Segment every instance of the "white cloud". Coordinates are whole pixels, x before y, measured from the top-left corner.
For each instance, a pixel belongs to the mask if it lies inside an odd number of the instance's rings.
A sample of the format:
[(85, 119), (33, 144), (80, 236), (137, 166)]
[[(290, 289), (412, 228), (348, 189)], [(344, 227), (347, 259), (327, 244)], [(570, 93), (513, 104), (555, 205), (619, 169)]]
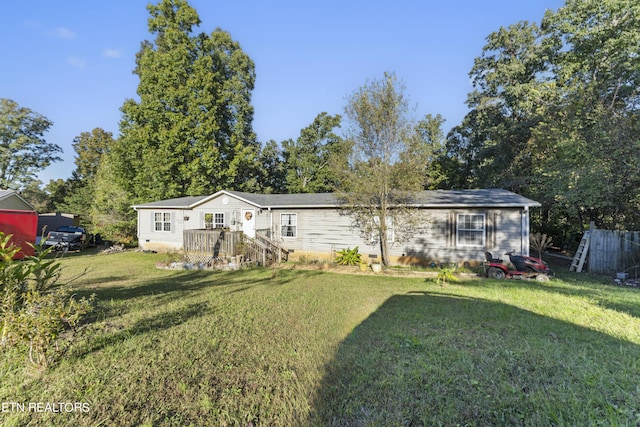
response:
[(62, 27), (57, 27), (49, 34), (51, 35), (58, 38), (70, 40), (76, 38), (76, 34), (72, 31), (66, 28)]
[(103, 57), (111, 59), (118, 58), (122, 56), (122, 52), (120, 50), (114, 49), (105, 49), (103, 52)]
[(73, 56), (67, 58), (67, 63), (72, 66), (79, 69), (85, 69), (86, 67), (86, 63), (85, 59), (78, 57), (73, 57)]

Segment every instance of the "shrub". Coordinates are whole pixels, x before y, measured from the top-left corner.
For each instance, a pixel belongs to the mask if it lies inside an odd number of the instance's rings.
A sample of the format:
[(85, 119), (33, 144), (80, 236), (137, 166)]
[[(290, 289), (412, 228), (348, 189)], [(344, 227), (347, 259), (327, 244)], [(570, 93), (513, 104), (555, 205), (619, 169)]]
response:
[(359, 249), (357, 246), (353, 249), (348, 248), (338, 251), (335, 262), (340, 265), (344, 265), (355, 266), (361, 264), (361, 254), (359, 253)]
[(542, 234), (538, 232), (530, 235), (530, 244), (537, 252), (540, 259), (544, 251), (552, 246), (552, 238), (546, 235), (547, 234)]
[(436, 280), (436, 284), (441, 284), (442, 287), (446, 287), (448, 282), (457, 281), (457, 277), (455, 275), (457, 268), (456, 266), (452, 266), (448, 267), (443, 267), (439, 269)]
[(12, 260), (13, 256), (20, 249), (9, 243), (10, 236), (0, 232), (0, 322), (1, 328), (0, 347), (27, 345), (29, 360), (37, 366), (47, 366), (54, 357), (57, 341), (61, 333), (68, 328), (75, 328), (83, 316), (92, 311), (92, 303), (95, 297), (76, 299), (70, 293), (67, 286), (59, 282), (61, 265), (57, 258), (46, 258), (52, 248), (45, 249), (38, 247), (36, 256), (27, 257), (21, 261)]

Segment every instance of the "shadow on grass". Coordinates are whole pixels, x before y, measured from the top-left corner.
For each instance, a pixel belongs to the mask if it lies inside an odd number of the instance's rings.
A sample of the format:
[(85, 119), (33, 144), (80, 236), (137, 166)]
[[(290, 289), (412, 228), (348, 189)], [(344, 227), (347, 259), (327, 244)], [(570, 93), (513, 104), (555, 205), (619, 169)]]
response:
[(390, 298), (354, 330), (341, 344), (335, 356), (327, 366), (311, 417), (311, 424), (341, 426), (354, 425), (588, 425), (597, 420), (616, 425), (635, 425), (640, 419), (640, 390), (636, 387), (640, 380), (640, 347), (632, 343), (572, 324), (545, 317), (503, 303), (439, 293), (417, 292)]
[[(228, 288), (230, 292), (239, 292), (248, 290), (255, 286), (262, 285), (282, 285), (301, 278), (301, 274), (280, 273), (274, 279), (270, 270), (264, 269), (250, 269), (225, 272), (219, 271), (204, 271), (200, 270), (174, 271), (167, 275), (124, 286), (120, 285), (109, 285), (110, 281), (120, 281), (123, 276), (108, 276), (92, 280), (86, 285), (78, 286), (74, 293), (79, 298), (95, 295), (99, 307), (103, 312), (103, 316), (110, 316), (108, 305), (130, 302), (132, 304), (120, 304), (115, 314), (121, 315), (129, 310), (124, 305), (134, 305), (138, 302), (144, 300), (145, 304), (157, 305), (178, 299), (183, 299), (209, 288)], [(307, 276), (322, 273), (306, 272), (302, 276)]]
[[(207, 289), (224, 288), (225, 293), (236, 293), (249, 291), (256, 286), (280, 286), (292, 281), (323, 273), (319, 272), (290, 273), (284, 272), (272, 278), (272, 271), (265, 269), (251, 269), (226, 272), (204, 271), (177, 271), (172, 274), (128, 286), (108, 286), (109, 279), (116, 276), (108, 276), (91, 282), (91, 286), (86, 286), (74, 293), (76, 298), (88, 297), (94, 294), (96, 298), (96, 309), (83, 321), (85, 330), (100, 329), (88, 333), (88, 342), (73, 351), (73, 356), (80, 357), (109, 346), (117, 344), (133, 336), (177, 326), (189, 320), (212, 312), (211, 302), (215, 300), (215, 293), (207, 295)], [(140, 313), (147, 316), (130, 326), (116, 326), (121, 323), (118, 319), (130, 312)], [(174, 303), (181, 307), (169, 312), (163, 307)], [(160, 314), (148, 316), (152, 311)], [(98, 283), (105, 286), (92, 286)]]
[[(81, 358), (91, 353), (110, 346), (116, 345), (126, 340), (139, 335), (172, 328), (195, 318), (211, 314), (212, 310), (206, 302), (189, 304), (172, 311), (164, 311), (158, 315), (141, 319), (137, 321), (130, 327), (113, 331), (103, 330), (98, 334), (92, 335), (88, 341), (72, 350), (71, 356)], [(111, 327), (111, 323), (106, 326)]]

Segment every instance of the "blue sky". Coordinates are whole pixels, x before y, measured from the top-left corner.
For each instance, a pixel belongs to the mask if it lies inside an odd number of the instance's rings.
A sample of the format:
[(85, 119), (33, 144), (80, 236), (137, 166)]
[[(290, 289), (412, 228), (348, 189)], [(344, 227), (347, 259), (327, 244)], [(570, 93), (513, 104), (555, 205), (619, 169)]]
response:
[[(238, 0), (234, 1), (190, 0), (203, 22), (196, 31), (209, 33), (218, 27), (228, 31), (255, 63), (257, 79), (252, 101), (255, 110), (254, 127), (260, 142), (293, 138), (321, 112), (342, 114), (347, 96), (370, 80), (381, 78), (385, 71), (392, 72), (406, 84), (406, 91), (419, 116), (440, 114), (446, 119), (445, 132), (460, 122), (467, 111), (464, 101), (471, 89), (468, 73), (491, 32), (523, 20), (539, 23), (547, 9), (556, 10), (565, 3), (561, 0), (451, 0), (447, 1), (411, 0), (378, 1), (374, 0), (282, 1)], [(44, 170), (38, 177), (46, 184), (51, 179), (68, 178), (74, 168), (73, 138), (100, 126), (118, 136), (120, 109), (126, 98), (135, 98), (138, 80), (132, 72), (141, 41), (153, 39), (147, 28), (147, 0), (76, 1), (24, 0), (5, 2), (0, 17), (0, 98), (8, 98), (47, 117), (54, 122), (45, 139), (64, 148), (63, 160)]]

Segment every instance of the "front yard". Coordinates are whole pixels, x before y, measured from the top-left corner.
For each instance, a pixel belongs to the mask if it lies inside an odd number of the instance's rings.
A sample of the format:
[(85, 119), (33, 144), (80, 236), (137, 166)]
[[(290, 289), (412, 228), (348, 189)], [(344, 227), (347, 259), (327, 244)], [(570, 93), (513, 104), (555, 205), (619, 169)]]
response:
[(24, 356), (8, 351), (0, 363), (0, 425), (121, 425), (234, 425), (240, 426), (409, 425), (639, 425), (640, 413), (640, 290), (615, 287), (590, 276), (567, 273), (548, 283), (470, 278), (442, 287), (425, 278), (335, 274), (325, 271), (256, 269), (227, 272), (156, 270), (155, 264), (163, 255), (128, 252), (110, 255), (83, 255), (63, 260), (68, 278), (90, 268), (75, 284), (78, 295), (97, 294), (97, 310), (56, 365), (44, 372), (24, 367)]

